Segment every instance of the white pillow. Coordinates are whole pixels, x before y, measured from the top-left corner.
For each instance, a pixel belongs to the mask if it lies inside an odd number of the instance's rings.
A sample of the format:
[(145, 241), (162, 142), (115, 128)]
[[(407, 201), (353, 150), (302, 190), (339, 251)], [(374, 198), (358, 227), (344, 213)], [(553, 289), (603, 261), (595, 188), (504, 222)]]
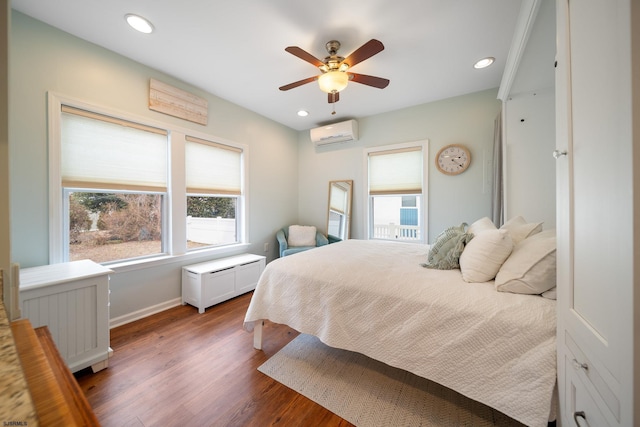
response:
[(496, 275), (495, 286), (498, 291), (525, 294), (542, 294), (556, 286), (556, 239), (555, 230), (548, 230), (530, 237), (515, 246), (512, 253)]
[(526, 238), (534, 235), (542, 231), (542, 222), (538, 223), (527, 223), (525, 219), (521, 215), (516, 217), (512, 218), (502, 225), (499, 229), (506, 229), (510, 234), (515, 245), (516, 245)]
[(476, 221), (469, 226), (467, 232), (476, 235), (483, 231), (492, 230), (496, 230), (497, 228), (493, 222), (487, 217), (485, 217)]
[(542, 292), (542, 297), (549, 299), (556, 300), (557, 293), (557, 289), (554, 285), (554, 287), (547, 291), (543, 293)]
[(316, 226), (310, 226), (290, 225), (288, 235), (287, 242), (289, 247), (295, 247), (316, 246)]
[(494, 279), (501, 266), (509, 256), (513, 249), (513, 244), (510, 234), (505, 230), (488, 230), (479, 233), (466, 245), (460, 257), (460, 267), (463, 279), (467, 282), (485, 282)]
[(527, 223), (525, 219), (520, 215), (513, 217), (506, 221), (501, 228), (507, 228), (507, 229), (511, 226), (515, 226), (522, 225)]

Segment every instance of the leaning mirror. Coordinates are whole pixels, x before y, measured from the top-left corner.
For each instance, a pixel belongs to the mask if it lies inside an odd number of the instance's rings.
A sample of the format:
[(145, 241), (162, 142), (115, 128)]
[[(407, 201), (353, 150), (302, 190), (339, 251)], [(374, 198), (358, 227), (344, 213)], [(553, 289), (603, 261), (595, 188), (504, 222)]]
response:
[(353, 180), (337, 180), (329, 182), (328, 213), (327, 232), (329, 241), (332, 242), (349, 239), (350, 234), (352, 194)]

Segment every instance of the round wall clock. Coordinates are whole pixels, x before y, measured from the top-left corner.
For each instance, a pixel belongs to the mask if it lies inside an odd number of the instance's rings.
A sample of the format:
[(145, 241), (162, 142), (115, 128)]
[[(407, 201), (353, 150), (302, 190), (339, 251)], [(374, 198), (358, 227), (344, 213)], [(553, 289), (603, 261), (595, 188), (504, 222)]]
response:
[(457, 144), (451, 144), (442, 148), (437, 154), (435, 160), (436, 165), (439, 171), (448, 175), (456, 175), (462, 173), (469, 167), (471, 160), (470, 151), (464, 146)]

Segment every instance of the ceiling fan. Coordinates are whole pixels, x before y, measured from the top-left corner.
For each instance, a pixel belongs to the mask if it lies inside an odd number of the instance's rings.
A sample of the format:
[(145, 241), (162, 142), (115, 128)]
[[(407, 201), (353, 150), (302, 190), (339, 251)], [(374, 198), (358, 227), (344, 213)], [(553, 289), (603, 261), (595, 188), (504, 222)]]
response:
[(382, 89), (388, 86), (390, 81), (384, 78), (347, 72), (350, 68), (384, 50), (384, 45), (376, 39), (372, 39), (357, 49), (350, 55), (345, 58), (337, 54), (341, 45), (338, 41), (332, 40), (325, 44), (329, 55), (322, 61), (297, 46), (289, 46), (284, 50), (319, 68), (322, 74), (291, 83), (280, 87), (283, 92), (317, 80), (321, 90), (328, 93), (328, 103), (334, 103), (339, 101), (339, 92), (345, 88), (350, 81)]

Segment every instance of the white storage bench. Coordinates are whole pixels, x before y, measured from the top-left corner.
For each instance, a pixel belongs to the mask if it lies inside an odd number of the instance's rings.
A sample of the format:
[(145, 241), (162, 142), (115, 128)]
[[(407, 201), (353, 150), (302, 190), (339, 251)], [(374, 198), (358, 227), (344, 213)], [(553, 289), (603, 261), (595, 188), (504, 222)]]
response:
[(182, 305), (189, 304), (198, 308), (198, 313), (204, 313), (206, 308), (250, 291), (254, 290), (261, 274), (265, 267), (266, 259), (263, 255), (244, 254), (186, 266), (182, 267)]

